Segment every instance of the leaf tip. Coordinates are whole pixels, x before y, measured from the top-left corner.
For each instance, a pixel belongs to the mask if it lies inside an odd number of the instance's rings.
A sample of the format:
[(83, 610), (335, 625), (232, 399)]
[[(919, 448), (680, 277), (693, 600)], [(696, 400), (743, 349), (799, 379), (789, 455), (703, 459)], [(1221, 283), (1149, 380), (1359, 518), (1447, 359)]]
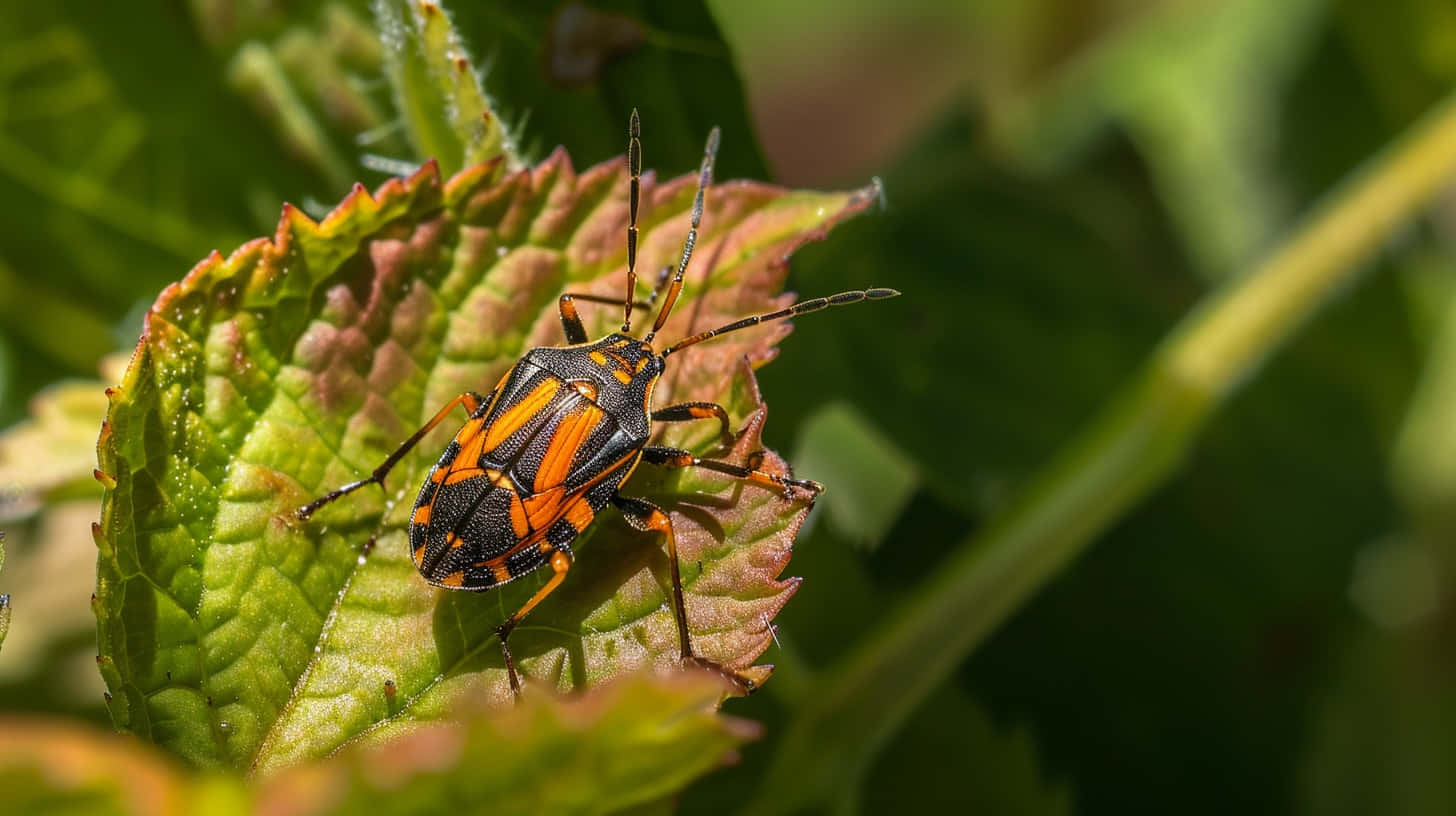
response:
[[(317, 231), (318, 223), (303, 210), (286, 201), (282, 206), (277, 236), (273, 243), (280, 249), (284, 249), (288, 244), (288, 236), (290, 232)], [(353, 193), (350, 193), (333, 212), (337, 212), (348, 204)]]
[(438, 158), (430, 157), (406, 180), (406, 187), (412, 189), (421, 184), (438, 183), (442, 177)]
[(504, 156), (498, 156), (462, 169), (445, 182), (443, 187), (446, 200), (450, 202), (456, 202), (478, 189), (489, 187), (496, 179), (497, 174), (504, 160)]

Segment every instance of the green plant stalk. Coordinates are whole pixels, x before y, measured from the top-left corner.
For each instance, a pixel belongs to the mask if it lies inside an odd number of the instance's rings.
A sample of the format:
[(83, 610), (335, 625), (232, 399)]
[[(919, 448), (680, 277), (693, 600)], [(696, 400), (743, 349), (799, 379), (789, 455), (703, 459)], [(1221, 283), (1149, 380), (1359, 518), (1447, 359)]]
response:
[(1387, 235), (1420, 213), (1456, 173), (1456, 98), (1454, 94), (1330, 195), (1265, 263), (1210, 295), (1174, 329), (1133, 380), (979, 537), (973, 539), (856, 651), (822, 674), (785, 736), (773, 770), (748, 810), (755, 812), (788, 812), (818, 800), (852, 809), (862, 771), (909, 716), (979, 643), (1103, 531), (1173, 473), (1197, 438), (1206, 418), (1335, 293), (1352, 284)]
[(435, 158), (446, 178), (469, 166), (500, 158), (503, 162), (492, 172), (495, 178), (524, 166), (499, 116), (491, 110), (491, 104), (439, 0), (375, 0), (372, 7), (383, 45), (385, 72), (393, 88), (397, 107), (419, 158)]

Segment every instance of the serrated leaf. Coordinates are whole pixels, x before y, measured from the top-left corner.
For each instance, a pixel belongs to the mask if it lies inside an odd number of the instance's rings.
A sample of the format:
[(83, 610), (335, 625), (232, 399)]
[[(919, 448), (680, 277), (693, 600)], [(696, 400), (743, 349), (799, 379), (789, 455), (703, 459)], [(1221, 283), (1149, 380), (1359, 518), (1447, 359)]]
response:
[[(555, 306), (562, 290), (619, 295), (625, 278), (626, 166), (620, 159), (577, 174), (560, 151), (539, 167), (491, 186), (486, 165), (441, 182), (433, 164), (370, 195), (360, 188), (319, 224), (287, 206), (276, 236), (206, 260), (159, 298), (103, 428), (98, 459), (109, 480), (99, 536), (97, 608), (101, 661), (116, 725), (161, 743), (195, 764), (269, 770), (330, 752), (367, 731), (375, 738), (448, 716), (460, 698), (509, 700), (494, 628), (542, 583), (539, 575), (482, 595), (431, 589), (408, 560), (405, 526), (417, 485), (454, 430), (440, 427), (394, 469), (387, 492), (361, 490), (301, 524), (292, 511), (330, 488), (369, 472), (443, 404), (466, 389), (487, 390), (528, 347), (562, 342)], [(644, 468), (623, 489), (661, 503), (677, 525), (689, 615), (699, 652), (733, 667), (747, 667), (771, 640), (768, 622), (796, 586), (777, 579), (807, 506), (714, 474)], [(518, 629), (511, 643), (530, 690), (581, 688), (648, 665), (666, 668), (678, 663), (661, 546), (606, 512), (573, 547), (580, 556), (566, 583)], [(794, 193), (750, 181), (713, 187), (684, 297), (664, 333), (669, 339), (788, 302), (778, 292), (791, 251), (873, 200), (873, 193)], [(685, 350), (662, 379), (655, 402), (716, 398), (744, 426), (728, 459), (742, 461), (758, 447), (764, 414), (746, 364), (767, 361), (789, 326), (777, 324)], [(689, 176), (659, 184), (644, 176), (639, 267), (648, 273), (677, 260), (695, 185)], [(710, 422), (667, 428), (661, 440), (706, 451), (715, 436)], [(583, 309), (589, 333), (598, 337), (621, 321), (618, 308)], [(786, 469), (771, 453), (763, 467)]]
[(386, 745), (357, 745), (329, 759), (292, 769), (253, 788), (231, 775), (199, 774), (179, 769), (137, 740), (50, 720), (0, 717), (0, 811), (35, 816), (64, 813), (183, 814), (348, 814), (487, 813), (497, 816), (516, 813), (588, 814), (613, 813), (676, 794), (689, 782), (731, 757), (741, 743), (758, 735), (754, 724), (714, 713), (725, 684), (719, 676), (690, 671), (673, 677), (636, 676), (567, 700), (540, 695), (507, 712), (470, 710), (456, 722), (421, 727)]

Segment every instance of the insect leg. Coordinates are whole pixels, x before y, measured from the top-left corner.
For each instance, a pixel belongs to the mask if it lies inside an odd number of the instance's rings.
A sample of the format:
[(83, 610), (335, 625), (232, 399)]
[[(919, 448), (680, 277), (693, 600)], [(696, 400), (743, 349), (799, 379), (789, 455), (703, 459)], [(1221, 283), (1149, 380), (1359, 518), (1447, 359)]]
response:
[(512, 656), (507, 644), (507, 640), (510, 633), (530, 611), (562, 583), (572, 563), (571, 557), (566, 549), (558, 549), (552, 554), (550, 564), (555, 574), (518, 610), (495, 630), (499, 640), (512, 691), (519, 697), (521, 688)]
[(574, 299), (578, 297), (586, 300), (585, 296), (573, 295), (569, 293), (563, 293), (559, 299), (559, 313), (565, 336), (568, 344), (587, 343), (588, 337), (575, 305)]
[(670, 518), (661, 508), (645, 499), (618, 496), (612, 497), (612, 503), (621, 510), (626, 521), (636, 529), (646, 532), (661, 532), (665, 539), (670, 572), (673, 609), (679, 634), (680, 656), (685, 663), (691, 663), (718, 672), (741, 687), (745, 693), (753, 691), (757, 684), (751, 679), (713, 661), (697, 656), (692, 649), (683, 594), (679, 562), (674, 533)]
[[(754, 467), (736, 465), (726, 462), (702, 459), (686, 450), (659, 446), (648, 446), (643, 449), (642, 457), (644, 461), (662, 466), (680, 468), (697, 467), (725, 474), (765, 487), (781, 490), (787, 498), (792, 495), (791, 488), (797, 487), (810, 491), (816, 495), (824, 491), (823, 485), (814, 481), (781, 476), (764, 471)], [(757, 464), (758, 460), (751, 460), (751, 464)]]
[(729, 418), (725, 409), (716, 403), (696, 401), (667, 406), (652, 412), (651, 417), (652, 421), (679, 422), (715, 418), (720, 421), (720, 437), (725, 446), (731, 445), (733, 440)]
[(307, 520), (321, 507), (370, 483), (376, 483), (383, 487), (385, 476), (424, 436), (443, 420), (458, 405), (462, 405), (468, 414), (473, 414), (483, 401), (479, 394), (472, 392), (465, 392), (449, 402), (432, 418), (394, 451), (385, 460), (368, 478), (343, 485), (318, 499), (297, 509), (295, 513), (300, 520)]

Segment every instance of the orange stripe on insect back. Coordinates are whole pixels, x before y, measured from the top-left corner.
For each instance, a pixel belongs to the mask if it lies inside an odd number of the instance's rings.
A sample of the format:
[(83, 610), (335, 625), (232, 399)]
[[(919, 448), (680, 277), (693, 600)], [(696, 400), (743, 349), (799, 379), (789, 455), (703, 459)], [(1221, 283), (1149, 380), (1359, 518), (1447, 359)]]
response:
[(443, 481), (445, 485), (452, 485), (464, 481), (484, 476), (485, 472), (481, 468), (472, 466), (453, 469), (449, 470)]
[(412, 516), (412, 523), (422, 525), (428, 525), (431, 516), (432, 504), (423, 504), (415, 509)]
[(593, 520), (595, 514), (589, 503), (583, 497), (569, 503), (562, 517), (579, 532), (584, 531)]
[(548, 378), (539, 383), (526, 397), (516, 404), (508, 408), (488, 426), (483, 443), (483, 450), (493, 450), (523, 427), (553, 399), (559, 387), (556, 379)]
[(508, 567), (503, 564), (490, 565), (490, 567), (494, 579), (497, 584), (505, 583), (511, 580), (512, 576)]
[(484, 422), (484, 418), (470, 418), (456, 435), (455, 439), (463, 448), (478, 436)]
[(457, 588), (463, 585), (464, 575), (462, 571), (458, 571), (445, 576), (440, 582), (440, 584), (447, 587)]
[(513, 532), (517, 539), (521, 539), (527, 536), (531, 530), (525, 507), (519, 495), (512, 493), (510, 498), (509, 513)]
[[(484, 447), (485, 437), (478, 432), (480, 425), (476, 421), (474, 430), (467, 426), (457, 437), (457, 442), (460, 446), (460, 451), (452, 462), (452, 467), (461, 466), (473, 468), (479, 465)], [(471, 433), (467, 434), (468, 429)]]
[(534, 481), (534, 490), (539, 493), (563, 484), (583, 443), (600, 422), (605, 414), (593, 405), (586, 405), (562, 418), (555, 431), (539, 466)]
[(564, 492), (564, 487), (558, 486), (549, 490), (529, 496), (524, 499), (525, 508), (531, 527), (536, 530), (544, 530), (559, 514)]

